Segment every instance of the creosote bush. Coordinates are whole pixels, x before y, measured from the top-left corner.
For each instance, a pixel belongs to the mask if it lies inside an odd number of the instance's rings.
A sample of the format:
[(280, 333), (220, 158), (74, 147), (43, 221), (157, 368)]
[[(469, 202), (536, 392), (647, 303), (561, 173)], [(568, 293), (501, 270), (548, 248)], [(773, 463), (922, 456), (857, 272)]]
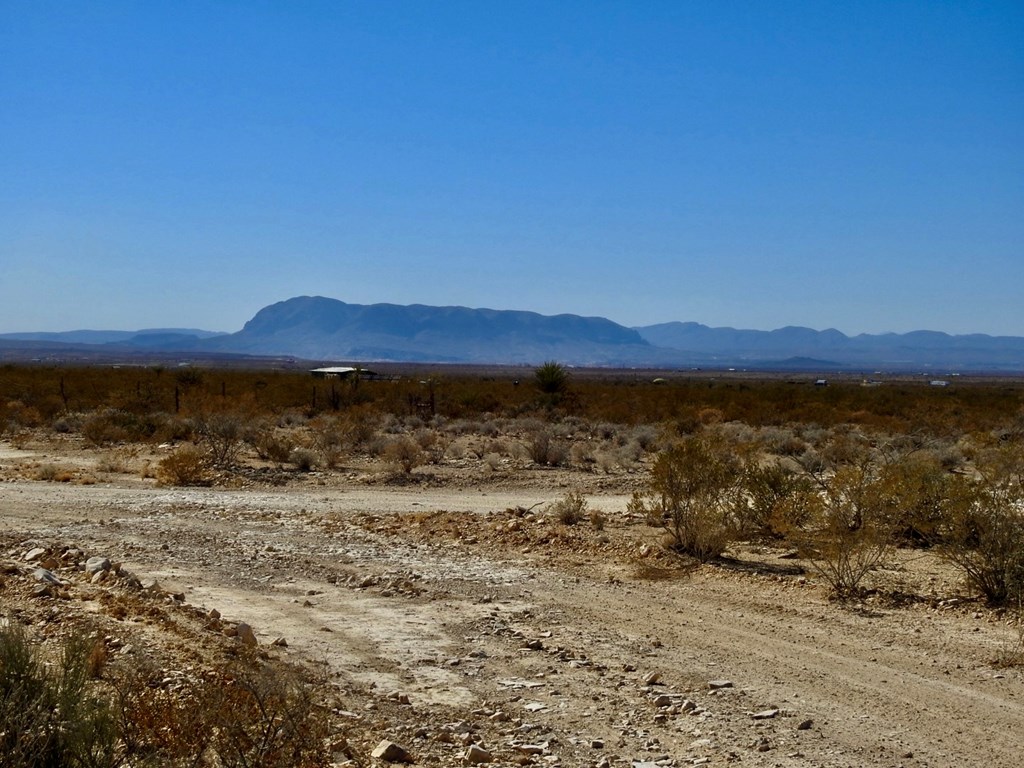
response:
[(983, 596), (990, 605), (1016, 605), (1024, 600), (1024, 459), (1020, 452), (1021, 445), (1011, 445), (988, 454), (981, 463), (982, 477), (974, 486), (974, 495), (970, 503), (959, 505), (939, 546), (942, 556), (962, 570), (969, 585)]
[(550, 505), (549, 510), (562, 525), (573, 526), (586, 519), (588, 511), (588, 504), (584, 496), (579, 491), (570, 491), (566, 496)]
[(842, 601), (861, 596), (863, 579), (876, 567), (893, 548), (891, 498), (869, 465), (843, 465), (822, 484), (821, 502), (816, 514), (800, 537), (813, 566), (829, 585), (833, 596)]
[(733, 513), (739, 500), (742, 465), (735, 448), (714, 432), (705, 431), (682, 439), (660, 453), (654, 463), (648, 489), (634, 494), (629, 505), (630, 512), (644, 514), (652, 524), (663, 526), (670, 536), (672, 549), (704, 561), (721, 556), (736, 533)]
[(159, 483), (166, 485), (181, 486), (202, 486), (207, 485), (211, 482), (206, 453), (193, 446), (182, 446), (158, 463), (156, 476)]

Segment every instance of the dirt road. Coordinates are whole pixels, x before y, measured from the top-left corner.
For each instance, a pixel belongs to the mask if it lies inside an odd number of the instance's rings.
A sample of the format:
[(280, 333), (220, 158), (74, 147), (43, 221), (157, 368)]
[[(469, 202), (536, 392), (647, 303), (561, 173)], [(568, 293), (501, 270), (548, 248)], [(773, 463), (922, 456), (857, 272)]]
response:
[(186, 602), (253, 625), (262, 646), (285, 637), (284, 656), (320, 666), (337, 688), (345, 713), (367, 736), (401, 741), (423, 765), (457, 765), (465, 750), (467, 731), (502, 764), (829, 766), (1019, 766), (1024, 758), (1024, 681), (1020, 670), (992, 663), (1018, 636), (1001, 617), (975, 604), (946, 600), (956, 587), (933, 561), (913, 557), (890, 565), (892, 580), (915, 578), (933, 589), (934, 599), (845, 608), (829, 602), (811, 574), (799, 575), (799, 562), (764, 553), (755, 559), (685, 571), (644, 557), (656, 545), (658, 532), (626, 517), (621, 494), (591, 497), (608, 519), (602, 532), (578, 525), (571, 533), (548, 516), (523, 510), (558, 497), (549, 487), (528, 491), (469, 488), (310, 487), (267, 490), (165, 489), (130, 479), (91, 486), (19, 481), (0, 484), (0, 532), (12, 543), (11, 557), (33, 542), (71, 544), (122, 562), (128, 569), (184, 591)]

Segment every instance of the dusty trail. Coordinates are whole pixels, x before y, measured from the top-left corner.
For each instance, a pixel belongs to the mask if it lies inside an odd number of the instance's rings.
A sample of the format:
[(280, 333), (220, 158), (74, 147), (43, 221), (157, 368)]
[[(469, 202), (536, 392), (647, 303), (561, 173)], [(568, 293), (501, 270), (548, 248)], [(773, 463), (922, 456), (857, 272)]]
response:
[[(1013, 633), (966, 610), (944, 611), (924, 605), (851, 611), (826, 602), (820, 587), (789, 577), (703, 568), (686, 577), (640, 580), (630, 564), (612, 559), (593, 563), (573, 551), (560, 558), (451, 540), (425, 540), (398, 525), (384, 532), (364, 525), (366, 514), (382, 517), (439, 510), (475, 512), (483, 519), (511, 507), (551, 501), (557, 494), (469, 489), (307, 488), (283, 491), (154, 489), (138, 483), (83, 487), (19, 481), (0, 485), (0, 531), (42, 540), (59, 540), (119, 559), (136, 572), (179, 586), (190, 602), (251, 623), (262, 645), (285, 636), (288, 656), (321, 665), (343, 690), (402, 691), (411, 701), (406, 722), (393, 724), (395, 735), (409, 739), (417, 728), (458, 719), (481, 719), (490, 744), (503, 762), (514, 760), (513, 739), (543, 741), (562, 765), (652, 763), (663, 758), (682, 764), (778, 766), (1018, 766), (1024, 753), (1024, 682), (1019, 671), (995, 669), (989, 662)], [(592, 499), (608, 513), (610, 536), (629, 534), (615, 519), (625, 497), (605, 496)], [(698, 713), (685, 714), (655, 701), (659, 694), (678, 704), (691, 699)], [(522, 726), (480, 714), (495, 710), (523, 720)], [(707, 681), (727, 678), (733, 686), (712, 692)], [(423, 745), (425, 764), (447, 761)], [(775, 716), (753, 720), (752, 713), (778, 709)]]

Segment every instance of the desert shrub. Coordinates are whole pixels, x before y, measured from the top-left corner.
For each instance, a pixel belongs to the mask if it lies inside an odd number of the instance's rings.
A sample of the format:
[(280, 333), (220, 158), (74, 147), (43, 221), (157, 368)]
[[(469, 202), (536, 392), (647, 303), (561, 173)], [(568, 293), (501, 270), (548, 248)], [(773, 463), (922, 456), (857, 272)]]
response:
[(496, 471), (501, 468), (502, 458), (500, 454), (492, 452), (485, 454), (483, 458), (484, 464), (491, 472)]
[(583, 467), (589, 467), (595, 463), (595, 455), (593, 446), (589, 443), (580, 441), (572, 444), (569, 451), (569, 460), (573, 465)]
[(607, 520), (606, 516), (600, 510), (594, 510), (590, 512), (589, 518), (591, 526), (595, 531), (603, 531), (605, 527)]
[(554, 438), (548, 429), (539, 429), (528, 435), (526, 445), (529, 457), (535, 464), (550, 466), (561, 466), (565, 464), (569, 455), (569, 450), (565, 443)]
[(664, 527), (669, 534), (672, 549), (704, 561), (721, 555), (735, 535), (735, 526), (732, 516), (740, 492), (741, 462), (734, 448), (719, 435), (708, 431), (679, 441), (659, 454), (652, 469), (648, 490), (634, 494), (629, 506), (631, 512), (643, 514), (654, 524)]
[(211, 748), (223, 768), (312, 768), (327, 765), (329, 756), (323, 745), (327, 732), (327, 720), (321, 709), (314, 703), (310, 688), (293, 672), (267, 664), (253, 666), (243, 665), (228, 669), (224, 676), (207, 690), (214, 727), (211, 736)]
[(423, 463), (424, 455), (419, 445), (411, 437), (403, 435), (389, 439), (384, 447), (384, 454), (386, 459), (399, 466), (405, 474), (411, 473), (414, 468)]
[(304, 426), (307, 422), (308, 418), (305, 413), (297, 409), (291, 408), (282, 412), (278, 417), (277, 422), (277, 426), (281, 428), (292, 428)]
[(660, 439), (660, 432), (658, 428), (652, 425), (646, 424), (641, 424), (636, 426), (632, 430), (632, 438), (643, 452), (648, 452), (656, 447)]
[(281, 433), (268, 423), (264, 423), (245, 431), (245, 441), (253, 448), (260, 459), (281, 464), (288, 462), (295, 447), (295, 442), (291, 435)]
[(952, 522), (960, 517), (964, 509), (973, 503), (974, 492), (965, 476), (948, 472), (929, 454), (922, 453), (887, 463), (879, 468), (878, 476), (881, 492), (886, 497), (884, 505), (890, 516), (888, 523), (897, 543), (903, 546), (928, 547), (940, 542), (950, 529)]
[(586, 519), (589, 504), (579, 491), (571, 491), (561, 499), (551, 504), (548, 511), (553, 514), (561, 524), (569, 526), (575, 525)]
[(775, 463), (765, 464), (750, 462), (744, 469), (741, 481), (744, 494), (739, 502), (736, 513), (739, 530), (742, 534), (781, 539), (804, 526), (815, 512), (819, 502), (816, 486), (810, 478), (783, 465)]
[(450, 441), (436, 430), (424, 427), (419, 429), (414, 433), (413, 438), (422, 451), (427, 462), (433, 464), (438, 464), (442, 462), (446, 451)]
[(317, 454), (312, 450), (301, 446), (293, 449), (290, 453), (289, 458), (289, 462), (302, 472), (310, 472), (316, 467), (317, 461)]
[(87, 766), (101, 768), (117, 766), (120, 762), (116, 724), (112, 709), (89, 684), (96, 639), (84, 633), (72, 633), (65, 638), (55, 659), (46, 659), (40, 649), (29, 641), (23, 630), (12, 621), (0, 630), (0, 753), (3, 765), (12, 768), (48, 768), (52, 766)]
[(245, 421), (241, 415), (232, 412), (219, 411), (202, 414), (196, 418), (196, 429), (200, 442), (206, 450), (210, 461), (215, 467), (228, 467), (235, 463), (243, 446), (244, 428)]
[(193, 446), (184, 446), (177, 449), (159, 462), (156, 473), (158, 482), (165, 485), (182, 486), (202, 486), (211, 484), (206, 454)]
[(815, 569), (829, 584), (833, 596), (843, 601), (861, 595), (863, 578), (893, 549), (891, 497), (869, 464), (840, 467), (830, 478), (822, 481), (821, 503), (806, 530), (800, 534), (800, 540)]
[(83, 437), (89, 442), (97, 446), (104, 446), (128, 440), (131, 436), (126, 424), (131, 420), (132, 415), (113, 409), (106, 409), (90, 414), (84, 421), (81, 428)]
[(50, 463), (40, 465), (36, 470), (35, 477), (37, 480), (49, 482), (69, 482), (73, 477), (72, 471), (64, 467)]
[(51, 423), (51, 428), (56, 432), (60, 434), (70, 434), (80, 432), (86, 419), (86, 415), (79, 413), (69, 413), (65, 412), (56, 417)]
[(962, 570), (970, 587), (978, 591), (992, 605), (1016, 604), (1024, 598), (1024, 461), (1016, 450), (1010, 449), (988, 457), (988, 462), (982, 466), (982, 478), (975, 484), (972, 503), (959, 505), (939, 547), (942, 556)]
[(26, 429), (32, 429), (39, 426), (44, 422), (38, 409), (19, 400), (10, 400), (4, 404), (0, 415), (1, 419), (0, 423), (6, 431), (15, 432)]
[(114, 474), (132, 472), (131, 465), (134, 460), (138, 458), (138, 450), (129, 446), (106, 451), (97, 461), (96, 467), (97, 471)]
[(267, 662), (244, 658), (202, 676), (182, 678), (172, 691), (162, 684), (163, 672), (145, 659), (116, 672), (113, 681), (117, 719), (126, 758), (136, 766), (175, 766), (259, 768), (319, 768), (327, 765), (330, 756), (324, 744), (328, 726), (324, 711), (313, 701), (314, 686), (290, 669)]

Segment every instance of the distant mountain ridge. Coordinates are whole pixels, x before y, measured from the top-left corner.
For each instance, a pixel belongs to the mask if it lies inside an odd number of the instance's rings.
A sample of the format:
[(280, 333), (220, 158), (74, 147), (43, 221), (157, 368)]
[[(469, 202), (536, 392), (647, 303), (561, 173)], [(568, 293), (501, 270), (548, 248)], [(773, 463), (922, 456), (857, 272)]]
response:
[(186, 329), (172, 328), (170, 329), (146, 329), (135, 331), (97, 330), (80, 330), (56, 332), (33, 332), (0, 334), (0, 339), (20, 341), (35, 341), (80, 344), (91, 344), (130, 343), (138, 337), (142, 337), (143, 344), (147, 339), (190, 338), (204, 339), (220, 335), (223, 333), (196, 329)]
[(756, 364), (780, 357), (824, 358), (848, 367), (877, 367), (885, 369), (913, 367), (982, 370), (1024, 370), (1024, 337), (992, 336), (981, 334), (955, 335), (932, 331), (915, 331), (903, 334), (861, 334), (850, 337), (834, 329), (819, 331), (802, 327), (789, 327), (768, 331), (713, 328), (695, 322), (672, 322), (636, 328), (642, 337), (653, 345), (726, 357), (739, 364)]
[(225, 334), (191, 329), (156, 329), (141, 331), (81, 331), (0, 335), (0, 348), (24, 350), (26, 344), (49, 350), (75, 347), (129, 353), (282, 356), (321, 361), (351, 361), (442, 362), (472, 364), (534, 364), (549, 360), (581, 366), (672, 368), (725, 367), (784, 370), (873, 370), (955, 372), (959, 371), (1024, 372), (1024, 337), (948, 334), (931, 331), (848, 336), (835, 329), (818, 330), (792, 326), (769, 331), (711, 327), (693, 322), (671, 322), (629, 329), (603, 317), (584, 317), (572, 314), (548, 315), (516, 310), (471, 309), (467, 307), (381, 304), (363, 305), (317, 296), (300, 296), (261, 308), (238, 332)]
[(288, 354), (311, 359), (334, 359), (480, 363), (533, 363), (549, 359), (592, 365), (630, 364), (645, 357), (657, 358), (659, 354), (637, 332), (606, 319), (568, 314), (549, 316), (524, 311), (384, 304), (358, 305), (318, 296), (304, 296), (282, 301), (262, 309), (238, 332), (203, 342), (204, 349), (272, 355)]

